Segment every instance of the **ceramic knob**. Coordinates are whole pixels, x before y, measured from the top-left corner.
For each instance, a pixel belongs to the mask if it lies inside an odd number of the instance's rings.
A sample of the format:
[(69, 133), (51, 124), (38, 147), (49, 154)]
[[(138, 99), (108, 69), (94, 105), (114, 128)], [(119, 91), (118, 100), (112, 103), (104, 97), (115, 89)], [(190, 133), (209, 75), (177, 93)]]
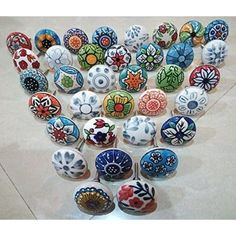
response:
[(194, 46), (201, 45), (204, 41), (204, 33), (205, 29), (201, 23), (195, 20), (191, 20), (183, 25), (180, 30), (179, 37), (181, 42), (186, 43), (192, 46), (192, 47)]
[(217, 67), (223, 64), (226, 56), (228, 55), (228, 49), (227, 45), (224, 41), (220, 40), (211, 40), (213, 41), (209, 41), (204, 47), (202, 51), (202, 62), (205, 64), (209, 64), (213, 65)]
[(100, 93), (105, 93), (110, 91), (114, 89), (116, 81), (116, 78), (114, 73), (112, 69), (109, 67), (105, 65), (95, 65), (88, 71), (87, 82), (88, 80), (88, 85), (89, 89), (95, 92)]
[(81, 47), (89, 42), (89, 40), (85, 32), (82, 30), (78, 28), (70, 28), (64, 35), (63, 39), (65, 47), (72, 53), (76, 55)]
[(106, 115), (107, 116), (114, 118), (124, 118), (128, 116), (133, 112), (134, 106), (134, 99), (131, 94), (125, 91), (121, 90), (114, 90), (112, 91), (106, 95), (103, 101), (103, 108)]
[(176, 42), (178, 36), (177, 32), (177, 28), (171, 23), (167, 22), (163, 22), (163, 23), (156, 27), (153, 32), (153, 42), (163, 48), (166, 49), (168, 48)]
[(54, 70), (54, 71), (58, 70), (61, 66), (66, 65), (72, 65), (73, 63), (73, 59), (71, 54), (68, 49), (64, 48), (63, 46), (57, 45), (56, 46), (52, 46), (47, 50), (45, 55), (45, 59), (50, 69)]
[(145, 153), (142, 157), (140, 161), (141, 171), (145, 174), (151, 177), (164, 177), (168, 176), (173, 173), (176, 169), (178, 165), (178, 160), (177, 156), (172, 150), (164, 148), (153, 148)]
[(225, 41), (227, 38), (229, 33), (229, 29), (228, 25), (224, 20), (218, 19), (216, 20), (214, 20), (208, 24), (205, 30), (205, 34), (204, 35), (206, 44), (208, 42), (216, 39)]
[(189, 82), (191, 86), (196, 86), (201, 88), (208, 92), (215, 88), (218, 84), (220, 79), (220, 73), (218, 69), (215, 66), (211, 65), (203, 65), (196, 67), (191, 73), (189, 78)]
[(83, 131), (83, 135), (87, 143), (98, 147), (102, 147), (109, 146), (113, 144), (116, 138), (117, 134), (117, 129), (115, 123), (107, 118), (103, 117), (96, 117), (98, 118), (93, 118), (88, 121), (84, 126)]
[(63, 65), (55, 71), (54, 76), (54, 82), (60, 91), (69, 94), (73, 94), (80, 91), (83, 86), (84, 82), (83, 76), (82, 75), (79, 70), (72, 66), (68, 65)]
[(190, 66), (193, 61), (194, 57), (194, 53), (192, 48), (189, 44), (185, 43), (178, 43), (173, 45), (169, 48), (169, 49), (166, 56), (166, 63), (169, 64), (174, 64), (179, 66), (183, 69), (185, 69)]
[(96, 117), (97, 117), (101, 114), (102, 106), (100, 99), (95, 93), (88, 91), (80, 91), (72, 96), (70, 103), (70, 107), (73, 113), (73, 116), (77, 117), (75, 118), (86, 119), (90, 119)]
[(104, 62), (104, 52), (102, 48), (95, 44), (90, 44), (90, 43), (82, 46), (79, 50), (77, 55), (78, 61), (82, 69), (88, 70), (93, 66), (97, 64), (103, 64)]
[(75, 149), (63, 148), (54, 152), (52, 156), (52, 163), (57, 173), (62, 176), (68, 177), (74, 179), (81, 178), (88, 170), (88, 166), (87, 162), (84, 158), (83, 154), (77, 150)]
[(179, 65), (169, 64), (171, 65), (166, 65), (160, 69), (157, 73), (156, 78), (156, 85), (157, 87), (165, 92), (172, 92), (179, 88), (182, 84), (184, 80), (184, 73), (181, 67), (177, 66)]
[(41, 52), (45, 53), (51, 46), (60, 45), (61, 43), (59, 36), (58, 37), (57, 33), (50, 29), (40, 29), (36, 34), (34, 39), (36, 48)]
[(79, 185), (75, 190), (73, 196), (75, 202), (80, 210), (83, 212), (94, 215), (95, 214), (101, 214), (107, 212), (111, 207), (113, 203), (113, 196), (112, 192), (109, 188), (99, 182), (91, 181)]
[(43, 91), (47, 91), (48, 89), (48, 81), (46, 77), (41, 71), (34, 69), (29, 69), (22, 71), (20, 74), (20, 81), (21, 85), (25, 91), (32, 94), (38, 92)]
[(39, 69), (40, 65), (39, 59), (38, 58), (31, 50), (24, 48), (19, 48), (13, 55), (13, 61), (14, 65), (17, 69), (18, 72), (32, 68), (35, 69)]
[(150, 43), (148, 44), (144, 44), (137, 50), (136, 57), (137, 64), (143, 68), (148, 71), (152, 71), (158, 68), (161, 64), (163, 60), (164, 56), (163, 51), (161, 47), (154, 43)]
[(75, 123), (70, 119), (66, 117), (62, 116), (56, 116), (58, 117), (54, 117), (49, 120), (47, 126), (47, 132), (51, 139), (53, 141), (59, 144), (66, 145), (70, 145), (74, 143), (79, 139), (80, 133), (79, 129)]
[(196, 131), (196, 127), (195, 123), (190, 117), (180, 116), (173, 116), (163, 123), (162, 127), (161, 128), (161, 135), (164, 141), (175, 146), (184, 144), (188, 142), (194, 138)]
[(142, 26), (138, 25), (132, 25), (126, 30), (124, 38), (124, 43), (127, 48), (132, 52), (136, 52), (140, 46), (141, 46), (145, 43), (147, 43), (149, 38), (149, 34), (148, 34), (146, 29)]
[(144, 115), (151, 116), (155, 116), (161, 114), (165, 109), (167, 105), (167, 97), (165, 93), (162, 90), (158, 89), (149, 89), (142, 93), (142, 94), (139, 98), (138, 107), (139, 111)]
[(128, 66), (131, 61), (131, 55), (128, 49), (125, 47), (121, 45), (114, 45), (107, 50), (106, 49), (105, 56), (105, 62), (114, 72), (118, 72), (122, 70), (126, 67)]
[(132, 93), (134, 92), (138, 92), (144, 88), (146, 84), (148, 79), (148, 75), (145, 69), (137, 65), (129, 65), (128, 67), (124, 68), (121, 72), (119, 76), (119, 82), (121, 89), (125, 90)]
[(23, 48), (27, 49), (32, 50), (32, 45), (29, 37), (24, 34), (20, 32), (12, 32), (7, 36), (6, 43), (8, 49), (11, 54), (14, 54), (14, 52), (21, 48)]
[(175, 103), (175, 106), (178, 112), (185, 115), (196, 115), (200, 113), (204, 110), (207, 105), (208, 101), (208, 96), (204, 89), (198, 88), (200, 87), (191, 86), (189, 87), (187, 87), (184, 89), (177, 95)]
[(149, 117), (143, 116), (134, 116), (125, 121), (125, 122), (123, 126), (123, 138), (130, 143), (136, 145), (144, 145), (153, 140), (154, 137), (156, 133), (156, 125), (153, 120)]
[(92, 43), (99, 45), (102, 49), (106, 50), (110, 48), (113, 45), (117, 44), (118, 41), (116, 32), (111, 28), (107, 26), (103, 26), (96, 29), (92, 36)]
[(44, 92), (37, 92), (30, 97), (28, 104), (31, 111), (35, 116), (43, 120), (48, 120), (52, 118), (52, 117), (59, 116), (61, 113), (61, 105), (57, 98), (54, 96), (48, 93)]
[(110, 148), (98, 154), (95, 161), (95, 165), (97, 170), (100, 174), (100, 175), (106, 177), (104, 178), (119, 179), (121, 178), (132, 169), (132, 161), (131, 157), (127, 153), (120, 149), (114, 148)]

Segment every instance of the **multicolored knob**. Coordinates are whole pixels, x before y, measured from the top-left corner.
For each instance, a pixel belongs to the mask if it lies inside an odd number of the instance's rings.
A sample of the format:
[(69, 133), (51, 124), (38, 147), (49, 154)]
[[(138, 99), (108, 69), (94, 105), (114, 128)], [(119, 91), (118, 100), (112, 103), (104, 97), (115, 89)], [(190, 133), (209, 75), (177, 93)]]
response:
[(47, 91), (48, 89), (48, 81), (46, 77), (40, 70), (32, 69), (28, 69), (23, 71), (20, 73), (20, 81), (21, 85), (25, 91), (31, 94), (42, 91)]
[(215, 88), (218, 84), (220, 80), (220, 72), (215, 66), (211, 65), (203, 65), (196, 67), (191, 73), (189, 78), (189, 82), (191, 86), (196, 86), (203, 89), (208, 92)]
[(126, 48), (122, 45), (114, 45), (107, 50), (106, 49), (105, 56), (105, 62), (114, 72), (118, 72), (122, 70), (126, 67), (128, 66), (131, 61), (131, 54), (127, 48)]
[(227, 39), (229, 32), (229, 27), (227, 23), (223, 20), (219, 19), (215, 20), (214, 20), (208, 24), (205, 30), (205, 35), (204, 33), (205, 41), (206, 43), (210, 41), (218, 39), (221, 40), (225, 41)]
[(69, 94), (73, 94), (79, 92), (83, 86), (84, 82), (84, 79), (82, 75), (79, 70), (72, 66), (68, 65), (63, 65), (55, 71), (54, 76), (54, 82), (60, 91)]
[(148, 34), (146, 29), (143, 26), (139, 25), (132, 25), (126, 30), (124, 38), (124, 43), (127, 48), (132, 52), (136, 52), (140, 46), (141, 46), (145, 43), (147, 43), (149, 38), (149, 34)]
[(104, 117), (96, 117), (98, 118), (93, 118), (88, 121), (84, 126), (83, 131), (83, 135), (87, 143), (99, 147), (104, 147), (109, 146), (113, 144), (117, 136), (117, 129), (115, 123), (109, 119)]
[(153, 37), (153, 42), (163, 48), (166, 49), (168, 48), (176, 42), (178, 36), (177, 32), (177, 28), (171, 23), (168, 22), (164, 22), (158, 26), (154, 29), (152, 39)]
[(99, 93), (105, 93), (110, 91), (114, 89), (115, 87), (116, 79), (115, 74), (111, 68), (105, 65), (94, 65), (88, 72), (87, 80), (88, 84), (88, 88), (93, 91)]
[(68, 49), (64, 48), (65, 47), (58, 45), (54, 45), (56, 46), (52, 46), (46, 51), (45, 58), (45, 59), (50, 69), (54, 70), (54, 71), (58, 70), (61, 66), (66, 65), (72, 65), (73, 63), (73, 59), (71, 54)]
[(228, 49), (227, 45), (224, 41), (220, 40), (211, 40), (213, 41), (209, 41), (204, 47), (202, 51), (202, 62), (205, 64), (209, 64), (214, 65), (217, 67), (221, 66), (224, 62), (225, 58), (228, 54)]
[(129, 93), (123, 90), (113, 90), (106, 95), (103, 101), (103, 108), (106, 116), (108, 116), (114, 118), (124, 118), (130, 115), (133, 111), (135, 105), (134, 104), (134, 100), (133, 96)]
[(172, 174), (176, 169), (178, 165), (178, 158), (177, 156), (172, 150), (164, 148), (157, 148), (157, 147), (147, 151), (142, 157), (140, 161), (141, 171), (148, 176), (153, 177), (166, 177)]
[(58, 37), (57, 33), (50, 29), (40, 29), (36, 34), (34, 39), (36, 48), (41, 52), (45, 53), (51, 46), (60, 45), (61, 45), (61, 42), (59, 36)]
[(203, 25), (199, 22), (195, 20), (191, 20), (183, 25), (180, 30), (179, 37), (181, 42), (186, 43), (187, 43), (193, 47), (193, 46), (197, 46), (202, 44), (204, 41), (204, 35), (205, 29)]
[(96, 156), (95, 165), (99, 174), (105, 178), (106, 179), (119, 179), (123, 178), (125, 174), (126, 174), (131, 170), (132, 166), (132, 161), (131, 157), (127, 153), (120, 149), (116, 148), (110, 148), (100, 153)]
[(112, 45), (116, 45), (118, 42), (117, 35), (115, 31), (111, 28), (107, 26), (104, 26), (97, 28), (94, 32), (92, 36), (92, 43), (99, 45), (102, 49), (106, 50), (110, 48)]
[(88, 91), (80, 91), (72, 96), (70, 103), (70, 109), (72, 110), (74, 118), (75, 117), (81, 119), (90, 119), (96, 117), (98, 117), (101, 113), (102, 109), (102, 105), (100, 99), (94, 92)]
[(135, 145), (145, 145), (153, 140), (154, 137), (156, 133), (156, 125), (154, 121), (149, 117), (143, 116), (134, 116), (130, 118), (123, 124), (123, 138), (128, 142)]
[(194, 53), (192, 48), (189, 44), (185, 43), (177, 43), (173, 45), (169, 48), (169, 49), (166, 56), (166, 63), (169, 64), (174, 64), (179, 66), (183, 69), (185, 69), (190, 66), (193, 61), (194, 57)]
[(192, 86), (188, 87), (187, 87), (184, 89), (177, 95), (175, 103), (175, 106), (178, 112), (184, 115), (196, 115), (202, 112), (207, 105), (208, 101), (208, 96), (205, 90), (198, 87)]
[(85, 32), (82, 30), (78, 28), (70, 28), (64, 35), (63, 39), (64, 43), (64, 46), (72, 53), (76, 55), (81, 47), (89, 42), (89, 40)]
[(20, 32), (12, 32), (7, 36), (6, 43), (8, 49), (11, 54), (14, 54), (14, 52), (21, 48), (23, 48), (27, 49), (32, 50), (32, 45), (29, 37), (24, 34)]
[(78, 61), (82, 69), (88, 70), (93, 66), (97, 64), (103, 64), (104, 62), (104, 52), (102, 48), (95, 44), (88, 43), (88, 44), (83, 45), (79, 50), (77, 54)]
[(61, 104), (56, 97), (51, 94), (44, 92), (37, 92), (30, 97), (28, 104), (31, 111), (35, 116), (43, 120), (48, 120), (52, 118), (52, 117), (59, 116), (61, 113)]
[(161, 114), (165, 109), (167, 105), (167, 98), (166, 93), (159, 89), (149, 89), (142, 93), (143, 94), (139, 97), (138, 108), (140, 112), (141, 113), (148, 116), (155, 116)]
[(160, 69), (157, 73), (156, 80), (156, 85), (157, 87), (165, 92), (172, 92), (179, 88), (182, 84), (184, 80), (184, 73), (182, 68), (177, 65), (171, 64), (170, 65), (166, 65)]
[(58, 116), (50, 119), (47, 124), (47, 132), (51, 139), (53, 141), (59, 144), (66, 145), (70, 145), (74, 143), (78, 140), (80, 136), (80, 132), (78, 126), (70, 119), (64, 116)]
[(161, 135), (164, 141), (172, 145), (182, 145), (188, 142), (194, 138), (196, 131), (196, 127), (195, 123), (190, 117), (182, 116), (173, 116), (163, 123), (162, 127), (161, 128)]
[(154, 43), (151, 43), (147, 44), (143, 44), (137, 51), (136, 56), (136, 60), (137, 64), (143, 68), (148, 71), (152, 71), (158, 68), (161, 64), (163, 60), (164, 56), (163, 51), (161, 47)]
[(88, 166), (87, 162), (84, 158), (83, 154), (77, 150), (75, 149), (63, 148), (54, 152), (52, 156), (52, 163), (57, 173), (62, 176), (74, 179), (76, 179), (80, 178), (85, 175), (88, 170)]

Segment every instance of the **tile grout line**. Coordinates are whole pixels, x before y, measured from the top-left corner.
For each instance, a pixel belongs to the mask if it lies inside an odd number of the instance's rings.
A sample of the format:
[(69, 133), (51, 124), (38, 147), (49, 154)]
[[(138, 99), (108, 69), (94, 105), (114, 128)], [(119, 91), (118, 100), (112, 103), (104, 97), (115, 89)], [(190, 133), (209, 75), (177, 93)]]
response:
[(23, 197), (21, 193), (20, 193), (18, 189), (8, 174), (5, 169), (0, 162), (0, 166), (4, 172), (7, 176), (9, 180), (12, 184), (15, 189), (22, 199), (33, 216), (35, 220), (36, 218), (37, 220), (37, 218), (26, 201)]

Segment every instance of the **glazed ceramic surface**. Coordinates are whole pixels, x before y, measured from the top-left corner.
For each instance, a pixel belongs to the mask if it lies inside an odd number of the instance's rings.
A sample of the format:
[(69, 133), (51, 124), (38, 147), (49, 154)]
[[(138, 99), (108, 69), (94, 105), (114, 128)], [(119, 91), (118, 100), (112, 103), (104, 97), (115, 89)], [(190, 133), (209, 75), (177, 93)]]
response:
[(98, 118), (93, 118), (88, 121), (84, 126), (83, 131), (83, 135), (87, 143), (98, 147), (102, 147), (109, 146), (113, 144), (116, 138), (117, 134), (117, 129), (115, 123), (107, 118), (103, 117), (96, 117)]
[(191, 73), (189, 78), (189, 82), (191, 86), (196, 86), (201, 88), (208, 92), (215, 88), (218, 84), (220, 80), (220, 72), (215, 66), (211, 65), (203, 65), (196, 67)]
[(124, 43), (127, 48), (132, 52), (136, 52), (140, 46), (144, 45), (143, 44), (148, 42), (149, 36), (149, 35), (144, 27), (139, 25), (132, 25), (126, 30), (124, 38)]
[(151, 116), (155, 116), (161, 114), (165, 109), (167, 105), (167, 99), (166, 95), (162, 90), (158, 89), (149, 89), (142, 93), (142, 94), (139, 98), (138, 105), (139, 111), (144, 115)]
[(157, 88), (161, 89), (166, 92), (172, 92), (174, 91), (181, 86), (184, 80), (184, 73), (181, 67), (177, 66), (179, 65), (169, 64), (171, 65), (166, 65), (160, 69), (157, 73), (156, 80), (156, 84)]
[(153, 42), (163, 48), (166, 49), (168, 48), (176, 42), (178, 36), (177, 32), (177, 28), (171, 23), (167, 22), (163, 22), (163, 23), (156, 27), (153, 32)]
[(45, 59), (50, 69), (55, 70), (55, 71), (61, 67), (61, 66), (66, 65), (72, 65), (73, 63), (73, 59), (71, 54), (68, 49), (67, 49), (62, 46), (58, 45), (50, 47), (48, 50), (47, 50), (45, 55)]
[(153, 120), (149, 117), (143, 116), (133, 116), (126, 121), (124, 122), (123, 129), (123, 138), (130, 143), (136, 145), (144, 145), (153, 140), (154, 137), (156, 133), (156, 125)]
[(122, 70), (126, 67), (128, 66), (131, 61), (131, 55), (128, 49), (122, 45), (113, 45), (112, 47), (105, 51), (105, 62), (114, 72), (118, 72)]
[(192, 48), (189, 44), (185, 43), (177, 43), (173, 45), (169, 48), (169, 49), (166, 56), (166, 63), (169, 64), (174, 64), (179, 66), (183, 69), (185, 69), (190, 66), (193, 61), (194, 57), (194, 53)]
[(28, 104), (31, 111), (35, 116), (43, 120), (48, 120), (52, 118), (61, 114), (61, 105), (57, 98), (54, 96), (48, 93), (44, 92), (37, 92), (30, 97)]
[(116, 79), (115, 74), (111, 68), (105, 65), (95, 65), (88, 71), (87, 80), (89, 89), (95, 92), (100, 93), (105, 93), (110, 91), (114, 89), (115, 87)]
[(20, 74), (20, 81), (21, 85), (25, 91), (32, 94), (41, 91), (47, 91), (48, 89), (48, 81), (46, 77), (41, 71), (34, 69), (29, 69), (22, 71)]
[(56, 142), (63, 145), (70, 145), (74, 143), (79, 139), (80, 133), (79, 129), (75, 123), (70, 119), (66, 117), (62, 116), (57, 116), (59, 117), (54, 117), (49, 120), (47, 126), (47, 131), (52, 141)]
[(140, 164), (142, 172), (151, 177), (165, 177), (173, 173), (176, 169), (178, 165), (178, 160), (177, 156), (172, 150), (164, 148), (153, 148), (145, 153), (142, 157), (140, 161)]
[(120, 149), (114, 148), (110, 148), (112, 149), (107, 149), (104, 151), (98, 154), (95, 161), (95, 165), (97, 169), (97, 170), (100, 174), (101, 175), (108, 178), (113, 178), (115, 179), (122, 178), (125, 174), (131, 170), (132, 166), (132, 161), (131, 157), (127, 153)]
[(161, 135), (164, 141), (175, 146), (184, 144), (188, 142), (194, 138), (196, 131), (196, 127), (195, 123), (190, 117), (180, 116), (173, 116), (163, 123), (162, 127), (161, 128)]
[(113, 45), (117, 44), (118, 41), (117, 36), (117, 35), (113, 29), (107, 26), (103, 26), (96, 29), (92, 36), (92, 43), (99, 45), (102, 49), (106, 50), (110, 48)]
[(227, 39), (229, 32), (229, 27), (227, 23), (223, 20), (219, 19), (213, 21), (208, 24), (205, 30), (205, 35), (204, 33), (206, 43), (213, 40), (217, 39), (225, 41)]
[(124, 118), (128, 116), (133, 112), (134, 106), (134, 99), (131, 94), (125, 91), (121, 90), (114, 90), (112, 91), (106, 95), (103, 101), (103, 108), (106, 115), (113, 118)]
[(8, 49), (11, 54), (14, 54), (14, 52), (21, 48), (25, 48), (31, 50), (32, 50), (32, 45), (30, 40), (29, 37), (24, 34), (20, 32), (12, 32), (7, 36), (6, 43)]
[(132, 180), (120, 186), (117, 192), (117, 198), (119, 207), (127, 213), (142, 213), (144, 214), (152, 212), (157, 209), (157, 195), (155, 187), (148, 183), (144, 181), (138, 180)]
[(77, 55), (78, 61), (82, 69), (88, 70), (93, 66), (97, 64), (103, 64), (104, 62), (104, 52), (102, 48), (95, 44), (93, 44), (89, 43), (82, 46), (79, 50)]
[(102, 106), (100, 99), (95, 93), (88, 91), (80, 91), (72, 96), (70, 103), (70, 107), (73, 113), (73, 114), (76, 118), (85, 119), (90, 119), (96, 117), (97, 117), (101, 114)]
[(113, 196), (112, 192), (109, 188), (102, 184), (98, 182), (92, 181), (81, 184), (77, 187), (74, 192), (73, 197), (79, 209), (84, 212), (90, 214), (99, 214), (104, 213), (110, 209), (112, 205), (113, 201)]
[(79, 70), (72, 66), (68, 65), (64, 65), (55, 71), (54, 76), (54, 82), (55, 84), (58, 88), (61, 91), (68, 94), (73, 94), (80, 91), (83, 86), (84, 82), (83, 76), (82, 75)]
[(161, 64), (163, 60), (164, 56), (163, 51), (160, 46), (159, 46), (154, 43), (151, 43), (147, 44), (143, 44), (138, 50), (136, 54), (136, 60), (137, 64), (141, 66), (143, 68), (148, 71), (152, 71), (158, 68)]
[(129, 92), (138, 92), (144, 88), (146, 84), (148, 79), (148, 75), (145, 69), (144, 69), (137, 65), (129, 65), (128, 67), (124, 68), (121, 72), (119, 76), (119, 82), (121, 89), (125, 90)]
[(59, 175), (75, 179), (82, 177), (87, 171), (88, 170), (88, 166), (86, 161), (83, 156), (83, 154), (75, 149), (63, 148), (54, 152), (52, 156), (52, 163), (56, 171)]
[(58, 37), (57, 33), (50, 29), (41, 29), (41, 30), (37, 32), (34, 39), (36, 48), (41, 52), (45, 53), (50, 47), (56, 45), (60, 45), (61, 43), (59, 36)]
[(226, 56), (227, 56), (228, 52), (228, 50), (227, 46), (225, 42), (221, 40), (212, 40), (205, 45), (202, 51), (202, 62), (205, 64), (209, 64), (214, 65), (217, 67), (223, 64)]
[(65, 47), (72, 53), (76, 55), (81, 47), (89, 42), (89, 40), (85, 32), (82, 30), (78, 28), (70, 28), (64, 35), (63, 39)]
[(188, 87), (187, 87), (184, 89), (177, 95), (175, 103), (175, 106), (178, 112), (185, 115), (196, 115), (203, 111), (206, 106), (207, 106), (208, 100), (208, 96), (205, 90), (198, 87), (192, 86)]

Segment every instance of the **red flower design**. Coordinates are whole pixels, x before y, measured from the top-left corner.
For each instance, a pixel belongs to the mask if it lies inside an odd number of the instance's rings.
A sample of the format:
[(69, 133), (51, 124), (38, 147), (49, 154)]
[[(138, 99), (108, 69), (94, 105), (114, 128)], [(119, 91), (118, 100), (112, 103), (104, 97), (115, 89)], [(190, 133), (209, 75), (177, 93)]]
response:
[(22, 49), (20, 52), (20, 56), (25, 57), (27, 54), (25, 49)]
[(109, 137), (108, 141), (110, 142), (114, 141), (116, 137), (112, 132), (109, 132), (107, 133)]
[(145, 203), (138, 198), (139, 197), (134, 197), (134, 198), (129, 200), (129, 203), (131, 207), (138, 208), (143, 207), (141, 206)]
[(166, 25), (161, 25), (159, 26), (159, 30), (161, 33), (165, 33), (167, 30)]
[(176, 41), (177, 37), (177, 32), (175, 32), (172, 36), (172, 40), (175, 41)]
[(157, 206), (157, 203), (153, 200), (149, 202), (142, 210), (142, 212), (151, 212), (155, 210)]
[(96, 119), (96, 122), (93, 124), (97, 126), (95, 127), (96, 129), (99, 128), (103, 128), (105, 125), (105, 121), (102, 119)]
[(120, 188), (122, 189), (118, 192), (119, 197), (119, 201), (128, 200), (128, 198), (132, 197), (133, 195), (133, 188), (128, 186), (129, 185), (124, 185)]
[(116, 66), (121, 67), (119, 66), (126, 62), (124, 60), (124, 55), (119, 55), (117, 52), (114, 57), (112, 57), (113, 62), (112, 65), (118, 65)]
[(19, 62), (19, 65), (22, 70), (23, 70), (27, 69), (28, 65), (26, 62), (22, 60), (22, 61)]
[(40, 63), (37, 61), (36, 61), (32, 63), (32, 67), (38, 69), (40, 67)]
[(159, 41), (158, 44), (160, 47), (165, 47), (165, 41)]

